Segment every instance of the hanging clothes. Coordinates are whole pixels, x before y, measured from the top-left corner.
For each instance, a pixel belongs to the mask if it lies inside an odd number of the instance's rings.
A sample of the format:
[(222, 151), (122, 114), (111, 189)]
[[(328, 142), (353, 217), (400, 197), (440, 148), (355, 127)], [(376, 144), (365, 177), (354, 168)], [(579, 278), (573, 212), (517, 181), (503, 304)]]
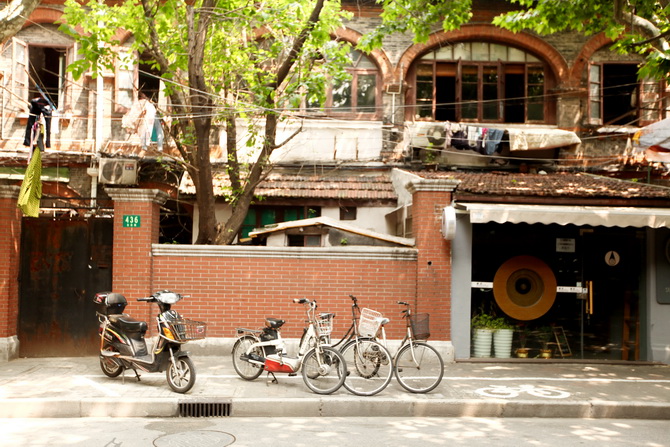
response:
[[(30, 106), (28, 122), (26, 126), (24, 140), (23, 144), (32, 148), (36, 143), (40, 148), (40, 150), (44, 150), (44, 147), (49, 148), (51, 147), (50, 143), (52, 110), (46, 99), (42, 97), (37, 97), (30, 101)], [(38, 126), (42, 118), (42, 126)], [(37, 141), (34, 140), (37, 136)]]
[(146, 150), (152, 140), (152, 136), (154, 132), (154, 126), (156, 119), (156, 115), (157, 111), (155, 106), (143, 95), (131, 108), (129, 112), (122, 118), (122, 127), (128, 132), (139, 136), (142, 149)]
[(41, 154), (41, 150), (33, 150), (24, 177), (20, 190), (17, 204), (25, 216), (32, 217), (39, 217), (40, 202), (42, 195), (41, 173), (42, 169)]
[(484, 146), (484, 153), (487, 155), (491, 155), (497, 151), (499, 147), (501, 141), (504, 134), (504, 129), (496, 129), (492, 128), (488, 130), (486, 142)]

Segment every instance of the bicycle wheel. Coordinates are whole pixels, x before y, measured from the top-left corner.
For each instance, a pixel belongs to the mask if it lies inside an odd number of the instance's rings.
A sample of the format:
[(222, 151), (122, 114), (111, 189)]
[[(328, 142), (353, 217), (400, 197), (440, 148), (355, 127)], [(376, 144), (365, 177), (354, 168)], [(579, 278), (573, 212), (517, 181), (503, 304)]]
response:
[(379, 342), (369, 339), (354, 339), (347, 343), (341, 350), (342, 355), (345, 359), (348, 371), (344, 386), (347, 390), (354, 394), (362, 396), (371, 396), (380, 392), (386, 388), (392, 379), (393, 373), (392, 357), (388, 350)]
[[(233, 365), (235, 370), (240, 377), (246, 380), (253, 380), (259, 377), (263, 371), (262, 365), (251, 363), (245, 359), (242, 358), (246, 353), (250, 346), (258, 341), (252, 336), (241, 336), (235, 343), (233, 347), (232, 354)], [(263, 358), (265, 357), (262, 347), (256, 347), (251, 353)]]
[(318, 394), (330, 394), (338, 390), (344, 383), (346, 376), (346, 363), (340, 352), (332, 348), (325, 346), (321, 346), (310, 350), (305, 356), (302, 363), (302, 371), (303, 379), (308, 388)]
[(443, 360), (435, 348), (423, 342), (412, 342), (404, 345), (399, 351), (395, 360), (394, 370), (398, 381), (403, 388), (412, 393), (426, 393), (432, 390), (440, 384), (444, 371), (444, 367)]

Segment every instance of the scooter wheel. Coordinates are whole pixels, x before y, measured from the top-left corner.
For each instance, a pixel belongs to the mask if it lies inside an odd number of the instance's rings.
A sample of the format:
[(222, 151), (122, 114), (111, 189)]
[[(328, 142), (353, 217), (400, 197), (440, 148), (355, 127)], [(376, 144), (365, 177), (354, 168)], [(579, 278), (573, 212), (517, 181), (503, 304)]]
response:
[(105, 375), (111, 378), (115, 378), (121, 374), (124, 368), (113, 358), (100, 356), (100, 365), (102, 370)]
[(195, 383), (196, 377), (196, 373), (194, 365), (190, 358), (185, 356), (175, 359), (175, 364), (169, 361), (166, 373), (167, 381), (172, 390), (178, 393), (186, 393), (192, 388)]

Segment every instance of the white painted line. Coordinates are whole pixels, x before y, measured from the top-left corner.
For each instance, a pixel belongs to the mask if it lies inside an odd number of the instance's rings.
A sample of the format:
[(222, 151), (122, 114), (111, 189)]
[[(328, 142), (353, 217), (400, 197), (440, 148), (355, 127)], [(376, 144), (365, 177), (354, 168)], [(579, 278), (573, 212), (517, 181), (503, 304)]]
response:
[(109, 389), (109, 388), (105, 387), (94, 381), (84, 376), (76, 375), (74, 378), (75, 383), (79, 383), (79, 384), (91, 386), (97, 390), (102, 392), (111, 397), (120, 397), (120, 394)]

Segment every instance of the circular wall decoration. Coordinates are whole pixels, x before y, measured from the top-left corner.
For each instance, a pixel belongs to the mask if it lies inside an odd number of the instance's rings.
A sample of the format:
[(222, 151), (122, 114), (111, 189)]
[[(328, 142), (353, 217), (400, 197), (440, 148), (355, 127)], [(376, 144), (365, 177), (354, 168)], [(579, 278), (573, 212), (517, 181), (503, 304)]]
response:
[(548, 312), (555, 300), (557, 288), (557, 283), (555, 275), (548, 265), (540, 259), (532, 256), (518, 256), (509, 259), (500, 266), (495, 275), (493, 283), (493, 293), (498, 306), (509, 316), (515, 319), (526, 321), (538, 318)]

